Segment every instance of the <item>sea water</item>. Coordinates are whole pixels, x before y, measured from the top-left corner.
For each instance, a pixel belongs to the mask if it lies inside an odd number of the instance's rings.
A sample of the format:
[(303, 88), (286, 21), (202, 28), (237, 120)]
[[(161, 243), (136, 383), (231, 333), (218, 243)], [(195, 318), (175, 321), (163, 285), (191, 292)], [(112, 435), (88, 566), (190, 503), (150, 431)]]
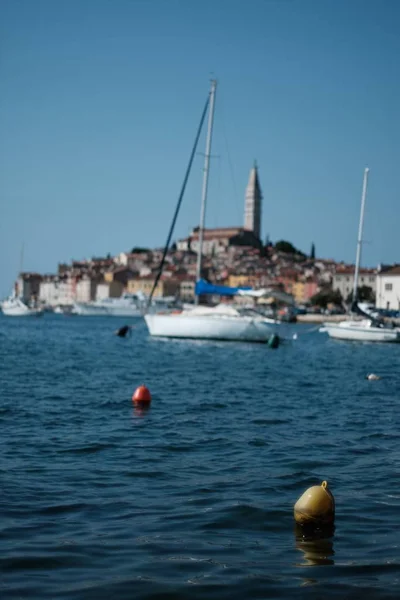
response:
[[(0, 572), (1, 599), (160, 599), (345, 598), (400, 598), (400, 345), (335, 342), (325, 335), (301, 326), (286, 326), (288, 341), (273, 351), (267, 345), (151, 339), (143, 320), (135, 320), (131, 338), (122, 339), (112, 334), (125, 319), (47, 315), (40, 319), (0, 317)], [(293, 505), (306, 488), (327, 479), (336, 500), (336, 529), (331, 537), (307, 539), (294, 529)], [(144, 382), (153, 394), (150, 411), (135, 409), (130, 399), (135, 388)], [(365, 376), (371, 372), (381, 375), (380, 381), (368, 381)]]

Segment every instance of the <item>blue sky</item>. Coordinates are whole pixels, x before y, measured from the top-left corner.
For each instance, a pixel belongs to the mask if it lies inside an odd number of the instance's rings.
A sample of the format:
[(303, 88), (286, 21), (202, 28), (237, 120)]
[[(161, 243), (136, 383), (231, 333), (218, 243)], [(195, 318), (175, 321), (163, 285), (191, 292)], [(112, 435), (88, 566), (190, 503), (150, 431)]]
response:
[[(244, 193), (251, 164), (257, 158), (264, 197), (262, 232), (273, 240), (288, 239), (307, 253), (314, 241), (318, 255), (352, 262), (355, 252), (363, 169), (370, 166), (365, 228), (364, 265), (400, 261), (400, 209), (397, 171), (400, 153), (400, 35), (400, 3), (394, 0), (57, 0), (2, 0), (0, 7), (0, 294), (7, 294), (19, 266), (21, 245), (25, 245), (24, 270), (54, 272), (58, 262), (127, 250), (136, 245), (163, 246), (212, 74), (218, 78), (213, 157), (211, 168), (207, 227), (242, 225)], [(204, 135), (173, 238), (184, 237), (199, 221)]]

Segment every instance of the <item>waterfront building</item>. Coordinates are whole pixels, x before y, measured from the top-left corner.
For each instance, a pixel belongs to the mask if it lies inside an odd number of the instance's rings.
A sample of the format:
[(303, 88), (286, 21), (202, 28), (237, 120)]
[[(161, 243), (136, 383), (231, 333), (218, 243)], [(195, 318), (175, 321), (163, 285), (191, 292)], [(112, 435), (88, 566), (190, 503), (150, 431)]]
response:
[(51, 307), (60, 306), (68, 306), (73, 304), (75, 297), (74, 292), (75, 286), (75, 282), (71, 277), (54, 275), (48, 275), (43, 277), (43, 279), (40, 283), (39, 294), (39, 300), (44, 304)]
[(93, 278), (88, 276), (84, 276), (77, 281), (76, 285), (75, 298), (77, 302), (84, 303), (90, 302), (96, 299), (96, 295), (97, 281)]
[(109, 282), (105, 281), (97, 284), (96, 289), (96, 301), (102, 300), (108, 298), (120, 298), (124, 291), (124, 286), (121, 282), (117, 281), (111, 281)]
[(250, 287), (255, 288), (259, 287), (259, 276), (254, 274), (230, 274), (227, 281), (227, 285), (230, 287)]
[(37, 273), (27, 272), (23, 272), (19, 274), (15, 287), (17, 295), (19, 295), (23, 301), (23, 302), (28, 303), (32, 300), (36, 300), (39, 296), (40, 286), (43, 276)]
[[(241, 246), (260, 247), (259, 240), (252, 231), (248, 231), (242, 227), (227, 227), (223, 228), (205, 229), (203, 233), (203, 254), (206, 256), (217, 256), (227, 251), (230, 246)], [(199, 246), (199, 227), (195, 227), (189, 237), (177, 242), (177, 249), (180, 251), (192, 251), (197, 253)]]
[(195, 277), (181, 281), (179, 291), (179, 295), (182, 302), (193, 302), (195, 298)]
[[(159, 281), (154, 292), (154, 297), (160, 297), (175, 296), (179, 291), (180, 285), (180, 281), (171, 277), (166, 277), (162, 276)], [(127, 287), (128, 293), (137, 294), (135, 293), (141, 292), (148, 296), (151, 292), (155, 279), (154, 273), (149, 275), (129, 280)]]
[[(332, 286), (333, 290), (339, 290), (343, 299), (346, 300), (348, 296), (352, 293), (354, 285), (354, 274), (355, 268), (352, 266), (345, 266), (338, 268), (336, 272), (333, 276)], [(367, 286), (371, 288), (374, 294), (376, 291), (376, 271), (373, 269), (359, 269), (358, 287)]]
[(292, 293), (297, 304), (304, 304), (309, 303), (312, 297), (318, 293), (319, 287), (318, 282), (315, 278), (311, 277), (306, 278), (297, 280), (292, 285)]
[(376, 307), (378, 308), (390, 310), (400, 310), (400, 265), (395, 265), (387, 267), (379, 265), (376, 280)]

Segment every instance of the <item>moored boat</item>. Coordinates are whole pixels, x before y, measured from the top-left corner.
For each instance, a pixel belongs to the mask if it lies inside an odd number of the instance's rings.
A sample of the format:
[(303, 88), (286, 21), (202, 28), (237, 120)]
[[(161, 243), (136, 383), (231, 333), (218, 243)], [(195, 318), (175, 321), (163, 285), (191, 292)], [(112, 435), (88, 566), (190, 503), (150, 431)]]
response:
[(263, 342), (267, 342), (271, 336), (277, 332), (278, 323), (274, 320), (256, 315), (252, 316), (243, 314), (239, 310), (224, 304), (220, 304), (215, 307), (198, 306), (191, 309), (174, 312), (167, 314), (146, 314), (145, 320), (151, 335), (162, 337), (230, 341)]
[(118, 298), (106, 298), (97, 301), (84, 303), (85, 302), (75, 302), (73, 309), (74, 314), (85, 316), (107, 316), (130, 317), (138, 317), (142, 316), (145, 305), (145, 296), (142, 294), (128, 294), (128, 293)]
[(338, 323), (325, 323), (319, 331), (326, 331), (331, 338), (340, 340), (368, 342), (385, 342), (400, 343), (400, 330), (395, 328), (391, 328), (384, 325), (380, 327), (374, 325), (372, 319), (363, 319), (358, 321), (356, 320), (343, 321)]
[[(205, 211), (208, 187), (209, 165), (211, 153), (211, 147), (216, 89), (216, 81), (212, 81), (207, 107), (209, 111), (205, 153), (200, 214), (199, 241), (196, 275), (197, 282), (195, 292), (196, 304), (193, 308), (167, 314), (146, 314), (145, 319), (150, 335), (171, 338), (186, 338), (208, 340), (259, 342), (268, 342), (272, 336), (276, 336), (279, 326), (279, 322), (256, 313), (246, 314), (239, 309), (224, 305), (212, 307), (198, 305), (200, 296), (206, 293), (217, 295), (239, 295), (253, 291), (248, 289), (232, 288), (217, 289), (207, 290), (207, 282), (201, 280), (202, 266), (203, 239), (205, 224)], [(183, 192), (181, 192), (168, 240), (170, 239), (181, 201)], [(168, 247), (169, 241), (167, 241), (164, 256)], [(185, 179), (187, 181), (189, 166)], [(162, 260), (159, 275), (162, 270)], [(194, 151), (198, 140), (197, 136)]]
[[(361, 202), (359, 226), (357, 245), (356, 261), (354, 279), (353, 299), (351, 311), (353, 315), (352, 319), (345, 320), (338, 323), (324, 323), (320, 330), (322, 332), (327, 332), (330, 338), (349, 341), (374, 342), (400, 342), (400, 330), (388, 325), (382, 320), (371, 314), (371, 310), (366, 303), (358, 303), (357, 299), (358, 291), (358, 277), (361, 260), (361, 251), (363, 240), (363, 231), (364, 215), (369, 168), (365, 168), (364, 173)], [(355, 314), (365, 317), (358, 320), (354, 319)]]
[(2, 302), (1, 307), (3, 314), (7, 316), (26, 317), (33, 316), (37, 317), (43, 315), (43, 311), (41, 308), (31, 307), (26, 304), (20, 297), (14, 294)]

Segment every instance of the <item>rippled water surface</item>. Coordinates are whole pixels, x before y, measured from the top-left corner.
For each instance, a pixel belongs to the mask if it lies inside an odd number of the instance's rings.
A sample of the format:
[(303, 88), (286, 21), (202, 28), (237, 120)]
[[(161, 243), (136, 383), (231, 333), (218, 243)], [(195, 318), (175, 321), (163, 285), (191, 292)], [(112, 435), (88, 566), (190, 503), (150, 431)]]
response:
[[(120, 339), (112, 334), (125, 320), (44, 315), (43, 319), (0, 318), (0, 509), (0, 598), (153, 599), (354, 598), (400, 598), (400, 346), (337, 343), (299, 326), (298, 339), (273, 350), (263, 345), (153, 340), (140, 320), (131, 339)], [(333, 537), (308, 541), (295, 533), (292, 506), (307, 487), (327, 479), (336, 499), (336, 527)], [(135, 388), (145, 382), (154, 396), (149, 412), (135, 411), (130, 398)], [(366, 381), (366, 373), (380, 373), (381, 381)]]

